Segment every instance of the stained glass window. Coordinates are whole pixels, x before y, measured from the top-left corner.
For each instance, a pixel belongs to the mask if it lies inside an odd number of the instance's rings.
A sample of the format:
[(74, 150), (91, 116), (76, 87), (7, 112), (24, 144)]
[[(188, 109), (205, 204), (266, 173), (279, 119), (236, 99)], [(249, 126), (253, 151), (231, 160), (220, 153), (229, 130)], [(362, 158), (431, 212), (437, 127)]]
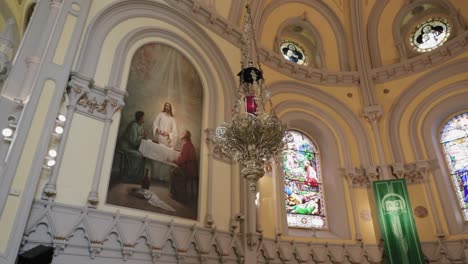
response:
[(300, 65), (307, 65), (307, 57), (305, 54), (304, 50), (297, 44), (291, 41), (283, 41), (280, 46), (280, 51), (285, 59), (291, 61)]
[(286, 144), (282, 153), (282, 161), (284, 173), (284, 182), (285, 202), (287, 217), (288, 227), (323, 229), (327, 228), (323, 195), (323, 189), (322, 185), (319, 153), (315, 144), (307, 137), (303, 134), (297, 131), (289, 131), (285, 137)]
[(465, 221), (468, 221), (468, 112), (466, 112), (451, 118), (443, 128), (441, 134), (441, 142), (444, 152), (447, 164), (451, 174), (451, 179), (454, 185), (455, 189), (464, 217)]
[(434, 49), (440, 46), (445, 43), (450, 35), (451, 31), (451, 27), (447, 19), (443, 18), (431, 18), (416, 27), (410, 37), (410, 43), (413, 48), (417, 51), (423, 53)]

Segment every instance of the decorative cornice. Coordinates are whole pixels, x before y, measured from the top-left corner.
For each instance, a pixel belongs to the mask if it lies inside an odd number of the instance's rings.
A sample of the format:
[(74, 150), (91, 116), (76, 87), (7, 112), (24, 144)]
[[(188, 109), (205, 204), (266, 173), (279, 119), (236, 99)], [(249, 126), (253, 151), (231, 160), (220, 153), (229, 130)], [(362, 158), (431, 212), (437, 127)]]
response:
[[(431, 170), (431, 165), (429, 161), (416, 161), (418, 162), (404, 164), (400, 163), (393, 164), (391, 165), (393, 177), (396, 179), (406, 179), (408, 184), (418, 183), (422, 183), (426, 179), (428, 174)], [(354, 168), (343, 170), (344, 175), (348, 180), (351, 187), (356, 188), (368, 188), (372, 182), (377, 180), (381, 180), (380, 173), (380, 168), (375, 166), (371, 166), (365, 169), (359, 168)]]
[(428, 173), (431, 171), (431, 167), (429, 161), (416, 161), (418, 162), (404, 164), (402, 163), (397, 163), (392, 165), (392, 172), (394, 176), (398, 179), (406, 179), (408, 184), (416, 183), (420, 183), (424, 182), (427, 178)]
[(354, 188), (366, 188), (370, 187), (371, 183), (374, 181), (380, 180), (380, 176), (378, 168), (374, 166), (369, 167), (365, 169), (361, 168), (353, 168), (345, 170), (344, 171), (344, 176), (348, 179), (349, 183), (350, 186)]
[(76, 112), (90, 117), (96, 119), (103, 121), (111, 119), (113, 114), (125, 105), (123, 100), (127, 93), (112, 87), (106, 88), (101, 88), (94, 85), (92, 80), (87, 80), (84, 78), (74, 77), (80, 75), (78, 74), (72, 75), (72, 79), (69, 84), (68, 93), (70, 100), (70, 105), (76, 107)]
[(372, 69), (372, 77), (376, 83), (382, 83), (405, 77), (428, 69), (432, 67), (437, 66), (454, 58), (458, 55), (468, 50), (467, 44), (468, 40), (468, 32), (464, 32), (456, 37), (448, 41), (442, 46), (433, 51), (422, 54), (410, 59), (394, 64)]
[(286, 60), (278, 53), (263, 48), (259, 48), (259, 57), (262, 62), (269, 67), (288, 76), (302, 81), (306, 81), (310, 83), (319, 84), (338, 86), (349, 86), (359, 84), (359, 77), (358, 72), (350, 71), (333, 72), (322, 69), (317, 69), (305, 66), (301, 66)]

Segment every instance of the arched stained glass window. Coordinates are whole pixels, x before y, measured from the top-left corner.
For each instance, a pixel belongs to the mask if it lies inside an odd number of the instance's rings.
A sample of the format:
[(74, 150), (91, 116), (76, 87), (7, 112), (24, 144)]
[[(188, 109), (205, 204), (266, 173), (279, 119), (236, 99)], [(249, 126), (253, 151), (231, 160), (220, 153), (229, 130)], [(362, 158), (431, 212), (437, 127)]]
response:
[(447, 19), (443, 18), (431, 18), (416, 27), (410, 37), (410, 43), (413, 48), (417, 51), (421, 53), (427, 52), (432, 50), (444, 44), (447, 40), (450, 35), (451, 31), (451, 27)]
[(454, 185), (457, 196), (464, 216), (465, 221), (468, 221), (468, 112), (465, 112), (450, 119), (443, 128), (441, 134), (441, 142), (444, 152), (447, 164), (451, 174), (451, 179)]
[(286, 144), (282, 154), (282, 160), (284, 175), (284, 182), (285, 202), (288, 227), (305, 228), (326, 229), (327, 225), (325, 211), (323, 190), (321, 177), (320, 158), (318, 150), (315, 144), (307, 137), (303, 134), (297, 131), (289, 131), (285, 137)]

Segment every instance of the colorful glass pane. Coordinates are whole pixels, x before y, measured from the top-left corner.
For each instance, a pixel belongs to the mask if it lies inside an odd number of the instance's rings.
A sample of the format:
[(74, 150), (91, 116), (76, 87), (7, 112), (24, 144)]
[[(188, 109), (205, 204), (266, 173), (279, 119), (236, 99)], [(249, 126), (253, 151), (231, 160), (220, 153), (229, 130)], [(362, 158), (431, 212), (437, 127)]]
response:
[(454, 185), (460, 205), (463, 211), (465, 221), (468, 221), (468, 113), (463, 113), (456, 116), (449, 120), (442, 130), (441, 135), (441, 142), (444, 152), (447, 164), (451, 174), (452, 181)]
[(440, 46), (445, 43), (450, 35), (451, 31), (451, 26), (445, 18), (431, 18), (416, 27), (410, 37), (410, 43), (413, 48), (417, 51), (422, 53), (425, 52), (430, 51)]
[(289, 227), (307, 228), (323, 229), (327, 227), (323, 195), (323, 190), (321, 176), (319, 153), (314, 143), (302, 133), (295, 131), (289, 131), (285, 138), (286, 143), (282, 155), (282, 160), (284, 175), (284, 181), (285, 202), (287, 217), (287, 222)]
[(301, 65), (307, 65), (307, 56), (306, 56), (304, 51), (300, 46), (295, 43), (291, 41), (283, 41), (280, 46), (280, 51), (285, 59), (298, 64)]

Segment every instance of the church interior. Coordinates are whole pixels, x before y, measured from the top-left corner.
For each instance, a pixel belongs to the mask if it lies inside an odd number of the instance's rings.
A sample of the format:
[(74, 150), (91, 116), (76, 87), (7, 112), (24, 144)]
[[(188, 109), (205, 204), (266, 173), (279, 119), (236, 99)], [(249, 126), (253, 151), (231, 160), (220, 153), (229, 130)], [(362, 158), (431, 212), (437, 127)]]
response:
[(0, 264), (25, 263), (114, 263), (142, 264), (149, 263), (286, 263), (290, 264), (343, 263), (468, 263), (468, 0), (32, 0), (0, 0)]

